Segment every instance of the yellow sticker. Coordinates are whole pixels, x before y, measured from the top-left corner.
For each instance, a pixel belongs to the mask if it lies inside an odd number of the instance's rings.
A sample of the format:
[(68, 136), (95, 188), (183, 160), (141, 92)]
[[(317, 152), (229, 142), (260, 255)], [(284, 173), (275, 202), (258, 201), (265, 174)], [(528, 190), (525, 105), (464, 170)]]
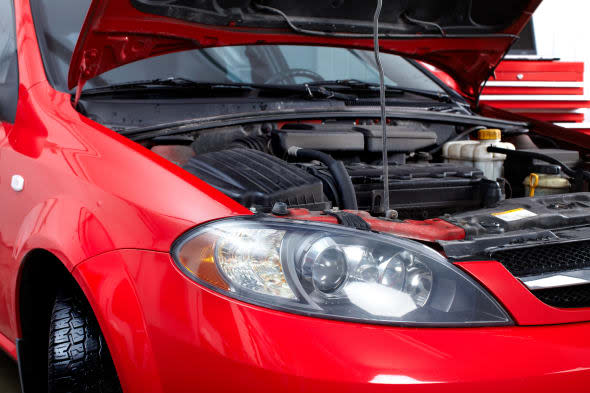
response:
[(516, 221), (537, 216), (538, 215), (523, 208), (518, 208), (520, 209), (515, 209), (507, 211), (497, 213), (493, 213), (492, 215), (504, 221), (509, 222)]

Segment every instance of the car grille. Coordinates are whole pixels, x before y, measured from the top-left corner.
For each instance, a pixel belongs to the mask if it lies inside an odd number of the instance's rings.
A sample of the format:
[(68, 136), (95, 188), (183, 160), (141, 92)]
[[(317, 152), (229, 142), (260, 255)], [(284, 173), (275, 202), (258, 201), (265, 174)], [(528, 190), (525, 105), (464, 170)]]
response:
[(533, 294), (542, 301), (550, 306), (562, 308), (571, 308), (590, 307), (590, 284), (585, 285), (581, 285), (557, 288), (545, 289), (532, 291)]
[(590, 241), (573, 243), (557, 244), (512, 250), (508, 250), (496, 252), (491, 255), (493, 259), (498, 261), (504, 265), (514, 276), (521, 277), (588, 268), (590, 268)]
[[(590, 268), (590, 241), (562, 244), (558, 244), (511, 250), (506, 250), (493, 253), (492, 258), (503, 264), (515, 277), (523, 277)], [(531, 292), (544, 303), (554, 307), (565, 308), (573, 308), (590, 307), (590, 284), (555, 288), (532, 290)]]

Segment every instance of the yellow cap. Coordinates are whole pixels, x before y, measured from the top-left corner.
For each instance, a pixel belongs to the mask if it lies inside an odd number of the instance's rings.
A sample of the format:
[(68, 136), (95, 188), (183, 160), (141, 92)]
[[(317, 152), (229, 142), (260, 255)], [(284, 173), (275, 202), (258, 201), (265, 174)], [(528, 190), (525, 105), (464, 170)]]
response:
[(499, 129), (482, 129), (478, 131), (478, 139), (481, 140), (500, 140), (501, 138), (501, 130)]

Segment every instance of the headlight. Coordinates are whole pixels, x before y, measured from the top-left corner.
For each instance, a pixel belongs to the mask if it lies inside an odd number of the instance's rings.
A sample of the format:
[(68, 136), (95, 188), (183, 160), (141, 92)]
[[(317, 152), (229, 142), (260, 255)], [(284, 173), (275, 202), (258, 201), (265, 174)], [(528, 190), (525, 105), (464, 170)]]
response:
[(221, 220), (199, 227), (180, 238), (173, 246), (172, 254), (179, 268), (192, 279), (216, 291), (242, 301), (274, 309), (311, 316), (374, 323), (443, 326), (497, 325), (512, 324), (511, 319), (498, 303), (482, 288), (468, 276), (435, 251), (419, 243), (391, 236), (361, 231), (330, 225), (274, 219), (248, 218), (244, 217)]

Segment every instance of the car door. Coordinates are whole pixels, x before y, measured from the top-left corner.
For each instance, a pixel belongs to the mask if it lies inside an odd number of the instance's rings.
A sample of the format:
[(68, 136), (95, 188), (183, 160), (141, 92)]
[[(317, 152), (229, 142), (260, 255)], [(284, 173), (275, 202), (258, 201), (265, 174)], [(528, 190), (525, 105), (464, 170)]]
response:
[(17, 49), (15, 27), (14, 0), (0, 0), (0, 333), (12, 339), (14, 334), (14, 283), (17, 269), (11, 254), (16, 235), (15, 230), (17, 224), (14, 219), (14, 213), (21, 209), (14, 210), (16, 201), (15, 197), (18, 177), (15, 177), (15, 184), (11, 187), (12, 173), (15, 169), (11, 161), (12, 154), (9, 139), (9, 135), (14, 127), (18, 97), (19, 80), (18, 75)]

